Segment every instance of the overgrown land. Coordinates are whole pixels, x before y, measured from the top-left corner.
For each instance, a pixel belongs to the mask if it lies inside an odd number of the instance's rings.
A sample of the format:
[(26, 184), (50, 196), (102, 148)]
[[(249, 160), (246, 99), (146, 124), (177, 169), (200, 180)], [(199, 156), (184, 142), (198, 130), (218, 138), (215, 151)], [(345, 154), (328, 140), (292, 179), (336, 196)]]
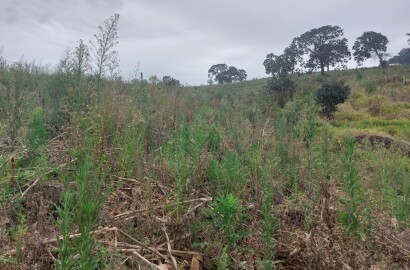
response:
[[(111, 29), (111, 44), (116, 43), (116, 17), (112, 17), (97, 36), (94, 56), (101, 59), (99, 72), (90, 76), (85, 63), (91, 53), (81, 40), (75, 51), (67, 54), (53, 71), (22, 60), (14, 64), (0, 59), (0, 269), (409, 269), (410, 262), (410, 66), (403, 65), (300, 75), (275, 70), (276, 56), (271, 55), (272, 65), (265, 65), (276, 80), (264, 79), (195, 87), (182, 87), (171, 77), (160, 83), (152, 77), (149, 83), (141, 75), (125, 81), (114, 75), (116, 61), (104, 62), (100, 40), (110, 37), (104, 30)], [(115, 60), (115, 54), (108, 53), (109, 59)]]

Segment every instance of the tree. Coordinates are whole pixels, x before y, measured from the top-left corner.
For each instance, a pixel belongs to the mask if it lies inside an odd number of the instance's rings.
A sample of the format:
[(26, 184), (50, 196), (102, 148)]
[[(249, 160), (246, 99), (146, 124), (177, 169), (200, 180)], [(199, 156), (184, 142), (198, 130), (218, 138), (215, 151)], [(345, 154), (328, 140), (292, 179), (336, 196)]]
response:
[(403, 48), (398, 54), (390, 59), (389, 60), (388, 62), (391, 64), (410, 64), (410, 50), (406, 48)]
[(289, 47), (284, 50), (284, 54), (277, 56), (272, 53), (268, 54), (263, 64), (265, 67), (266, 74), (270, 74), (274, 77), (287, 77), (292, 74), (295, 73), (296, 69), (297, 62), (300, 58), (295, 50)]
[(180, 81), (175, 79), (170, 76), (164, 76), (162, 80), (163, 84), (167, 86), (172, 86), (176, 87), (180, 86)]
[(218, 82), (218, 84), (237, 82), (246, 80), (247, 76), (247, 74), (245, 70), (241, 69), (237, 69), (237, 68), (233, 66), (229, 66), (229, 67), (225, 64), (218, 64), (211, 66), (211, 67), (208, 71), (208, 76), (209, 80), (207, 81), (213, 81)]
[(311, 30), (294, 39), (292, 43), (292, 47), (296, 48), (300, 56), (307, 55), (309, 60), (305, 61), (301, 57), (300, 64), (310, 71), (320, 69), (323, 76), (325, 72), (325, 68), (326, 66), (328, 71), (330, 66), (334, 67), (339, 65), (345, 67), (351, 56), (347, 43), (347, 39), (343, 38), (344, 32), (342, 28), (338, 26), (327, 25), (316, 29)]
[(95, 39), (95, 43), (91, 42), (91, 47), (94, 60), (95, 64), (96, 76), (99, 80), (104, 77), (107, 70), (108, 69), (112, 78), (115, 74), (115, 71), (118, 67), (118, 52), (112, 49), (118, 44), (118, 25), (120, 14), (115, 14), (104, 21), (104, 26), (98, 25), (99, 33), (94, 35)]
[(316, 92), (316, 101), (321, 107), (321, 112), (325, 117), (330, 117), (335, 110), (336, 112), (336, 106), (339, 104), (344, 102), (348, 97), (350, 93), (350, 88), (348, 85), (344, 85), (344, 81), (335, 81), (331, 82), (325, 82), (320, 89)]
[[(409, 36), (408, 42), (410, 46), (410, 33), (405, 34), (408, 36)], [(410, 53), (410, 48), (408, 49), (409, 51)]]
[(272, 53), (268, 54), (263, 64), (265, 68), (266, 73), (272, 75), (272, 79), (268, 82), (267, 86), (268, 90), (272, 92), (276, 96), (279, 107), (283, 107), (292, 97), (295, 89), (295, 84), (290, 77), (296, 70), (297, 62), (300, 58), (294, 48), (289, 47), (284, 50), (284, 54), (277, 56)]
[(375, 56), (379, 59), (379, 63), (380, 67), (384, 66), (386, 62), (385, 57), (386, 59), (386, 54), (388, 41), (387, 37), (380, 33), (372, 32), (374, 31), (368, 31), (370, 32), (365, 32), (359, 37), (356, 40), (353, 47), (354, 53), (354, 58), (359, 66), (365, 60)]

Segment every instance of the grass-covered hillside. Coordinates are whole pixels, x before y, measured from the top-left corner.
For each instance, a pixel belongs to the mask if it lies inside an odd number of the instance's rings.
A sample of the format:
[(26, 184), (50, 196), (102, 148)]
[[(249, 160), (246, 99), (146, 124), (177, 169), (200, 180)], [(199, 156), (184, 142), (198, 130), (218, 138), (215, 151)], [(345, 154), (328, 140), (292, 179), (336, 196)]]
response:
[[(90, 76), (78, 76), (62, 71), (51, 72), (27, 63), (9, 64), (2, 62), (0, 75), (0, 269), (384, 269), (408, 269), (410, 263), (410, 66), (393, 66), (387, 69), (361, 69), (330, 72), (324, 76), (316, 73), (293, 78), (296, 83), (296, 92), (283, 108), (279, 107), (275, 95), (266, 89), (269, 78), (229, 84), (192, 87), (177, 87), (143, 81), (99, 80)], [(350, 86), (350, 96), (331, 117), (323, 117), (315, 100), (316, 92), (324, 81), (343, 80)]]

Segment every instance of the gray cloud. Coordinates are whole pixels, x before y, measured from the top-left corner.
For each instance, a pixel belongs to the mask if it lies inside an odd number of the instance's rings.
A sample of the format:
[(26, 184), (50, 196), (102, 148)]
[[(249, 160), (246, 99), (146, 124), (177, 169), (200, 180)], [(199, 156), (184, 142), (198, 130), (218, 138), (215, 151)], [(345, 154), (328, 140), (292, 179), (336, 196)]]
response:
[[(381, 0), (342, 1), (336, 4), (332, 1), (318, 0), (307, 1), (231, 0), (219, 1), (179, 0), (175, 1), (163, 0), (123, 0), (119, 1), (97, 0), (73, 0), (69, 1), (39, 0), (26, 1), (18, 0), (2, 0), (0, 4), (0, 47), (4, 48), (3, 54), (9, 61), (15, 61), (23, 54), (27, 60), (34, 59), (43, 63), (56, 64), (67, 46), (75, 47), (78, 39), (90, 40), (97, 31), (97, 26), (114, 13), (121, 14), (119, 26), (120, 43), (118, 47), (122, 74), (126, 77), (139, 62), (146, 77), (153, 74), (160, 76), (169, 75), (187, 83), (194, 84), (206, 83), (208, 69), (212, 64), (225, 63), (247, 70), (249, 78), (266, 77), (262, 63), (267, 53), (272, 52), (278, 54), (297, 36), (313, 28), (328, 24), (339, 25), (343, 28), (351, 46), (356, 38), (365, 31), (375, 31), (384, 33), (390, 40), (388, 48), (390, 53), (395, 54), (402, 48), (407, 46), (405, 33), (409, 32), (410, 18), (408, 14), (410, 4), (409, 0), (398, 0), (389, 2)], [(368, 61), (366, 65), (375, 65), (375, 61)], [(351, 61), (348, 66), (354, 67), (355, 63)]]

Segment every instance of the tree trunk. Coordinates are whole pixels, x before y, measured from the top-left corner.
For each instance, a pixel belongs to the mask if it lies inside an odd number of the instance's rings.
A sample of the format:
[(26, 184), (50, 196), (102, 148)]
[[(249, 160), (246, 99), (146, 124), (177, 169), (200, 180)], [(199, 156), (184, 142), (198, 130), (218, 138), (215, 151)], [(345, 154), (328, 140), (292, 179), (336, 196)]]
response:
[(325, 73), (324, 64), (322, 63), (320, 64), (321, 68), (321, 75), (325, 75)]

